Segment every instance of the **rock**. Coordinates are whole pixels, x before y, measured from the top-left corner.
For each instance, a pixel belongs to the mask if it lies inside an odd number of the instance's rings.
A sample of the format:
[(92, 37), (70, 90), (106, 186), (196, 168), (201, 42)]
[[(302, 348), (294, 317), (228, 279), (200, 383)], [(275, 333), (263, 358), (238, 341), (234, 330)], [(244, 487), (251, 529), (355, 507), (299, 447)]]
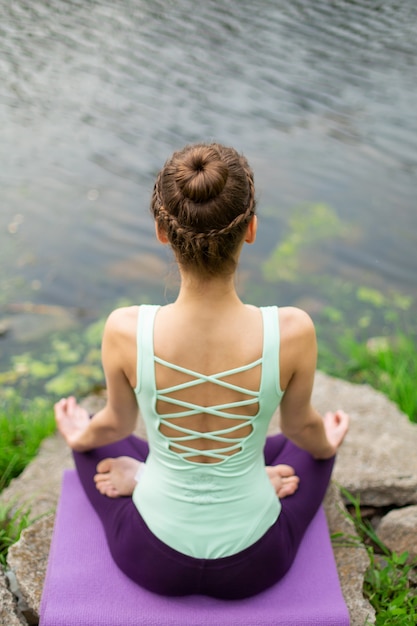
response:
[(37, 626), (39, 622), (39, 617), (29, 606), (24, 598), (20, 589), (15, 575), (12, 570), (8, 569), (6, 572), (6, 577), (8, 581), (10, 590), (14, 597), (17, 605), (15, 614), (21, 619), (22, 619), (25, 626)]
[(73, 312), (62, 307), (49, 307), (50, 311), (41, 310), (49, 308), (28, 304), (22, 305), (14, 310), (10, 304), (8, 308), (14, 315), (5, 319), (6, 328), (6, 332), (13, 332), (14, 339), (20, 343), (27, 343), (38, 340), (47, 335), (55, 331), (65, 331), (76, 327), (77, 322)]
[(88, 411), (91, 416), (100, 410), (105, 406), (107, 395), (107, 390), (102, 390), (94, 395), (89, 396), (82, 401), (82, 406)]
[(4, 320), (0, 320), (0, 338), (6, 336), (9, 332), (11, 328), (11, 325), (10, 320), (6, 319), (2, 319)]
[(386, 546), (392, 551), (401, 554), (407, 551), (409, 554), (409, 562), (417, 558), (417, 506), (413, 505), (391, 511), (383, 517), (377, 528), (377, 535)]
[(40, 519), (23, 531), (20, 540), (10, 548), (8, 556), (8, 564), (15, 576), (17, 584), (23, 600), (29, 608), (24, 613), (29, 624), (38, 624), (39, 610), (43, 585), (46, 573), (49, 551), (54, 522), (55, 514), (50, 514)]
[[(369, 507), (417, 505), (417, 426), (411, 424), (395, 405), (382, 394), (365, 385), (354, 385), (317, 372), (312, 402), (320, 412), (342, 408), (351, 414), (351, 429), (338, 456), (334, 473), (335, 481), (360, 499), (361, 504)], [(58, 501), (62, 472), (65, 468), (73, 466), (71, 455), (60, 437), (54, 436), (45, 441), (38, 456), (19, 478), (13, 481), (7, 490), (0, 494), (0, 503), (16, 502), (19, 507), (30, 502), (33, 516), (49, 512), (55, 508)], [(13, 563), (13, 568), (23, 593), (35, 615), (38, 610), (46, 565), (46, 554), (52, 534), (51, 516), (48, 516), (24, 532), (20, 541), (10, 552), (9, 564)], [(338, 541), (334, 545), (335, 556), (344, 596), (350, 612), (352, 626), (361, 626), (374, 623), (374, 611), (362, 596), (363, 575), (368, 565), (366, 550), (357, 542)], [(331, 532), (354, 536), (353, 524), (343, 515), (344, 507), (338, 490), (333, 486), (329, 491), (325, 504)], [(39, 554), (31, 546), (32, 539), (31, 528), (37, 535)], [(278, 415), (274, 415), (269, 432), (278, 432)], [(89, 410), (93, 412), (99, 409), (104, 401), (101, 397), (97, 405), (91, 404)], [(144, 436), (143, 423), (139, 419), (137, 432)]]
[(17, 604), (15, 599), (9, 588), (3, 569), (0, 566), (0, 626), (21, 626), (25, 624), (25, 621), (18, 616)]
[(335, 480), (355, 496), (359, 495), (361, 505), (376, 506), (417, 504), (417, 426), (381, 393), (366, 385), (356, 385), (318, 373), (316, 377), (313, 398), (314, 405), (322, 414), (328, 410), (342, 408), (350, 414), (351, 420), (350, 430), (338, 455), (334, 473)]
[(369, 565), (369, 559), (365, 548), (356, 535), (353, 522), (349, 519), (339, 490), (333, 481), (328, 489), (324, 503), (330, 534), (337, 537), (333, 540), (333, 548), (343, 595), (349, 611), (351, 626), (361, 626), (365, 624), (373, 624), (375, 619), (375, 611), (368, 601), (364, 598), (362, 592), (364, 575)]
[(59, 494), (63, 469), (74, 467), (71, 454), (62, 438), (58, 434), (44, 440), (37, 456), (25, 469), (20, 476), (12, 481), (8, 487), (0, 495), (0, 503), (6, 505), (13, 505), (12, 511), (18, 509), (30, 509), (30, 515), (32, 519), (51, 512), (55, 510)]

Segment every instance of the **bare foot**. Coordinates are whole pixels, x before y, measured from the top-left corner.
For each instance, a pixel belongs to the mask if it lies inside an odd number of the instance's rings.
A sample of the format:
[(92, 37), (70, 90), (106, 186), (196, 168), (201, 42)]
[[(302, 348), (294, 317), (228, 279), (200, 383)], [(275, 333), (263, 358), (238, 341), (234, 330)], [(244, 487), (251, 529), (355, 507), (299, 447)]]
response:
[(280, 464), (282, 465), (270, 466), (266, 466), (266, 471), (278, 497), (282, 499), (293, 494), (298, 489), (299, 481), (299, 477), (295, 475), (294, 469), (288, 465)]
[(115, 458), (107, 458), (102, 460), (97, 466), (97, 474), (93, 477), (99, 492), (111, 498), (116, 498), (122, 496), (131, 496), (137, 483), (136, 476), (139, 469), (142, 463), (128, 456), (123, 456)]

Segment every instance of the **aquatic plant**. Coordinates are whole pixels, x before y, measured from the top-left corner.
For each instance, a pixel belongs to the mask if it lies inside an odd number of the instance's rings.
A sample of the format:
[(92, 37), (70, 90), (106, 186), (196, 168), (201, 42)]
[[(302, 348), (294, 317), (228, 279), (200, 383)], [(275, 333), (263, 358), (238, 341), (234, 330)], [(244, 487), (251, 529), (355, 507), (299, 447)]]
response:
[(370, 521), (363, 517), (360, 505), (360, 500), (342, 488), (342, 493), (349, 506), (348, 518), (353, 522), (357, 536), (344, 536), (343, 533), (333, 537), (335, 543), (344, 542), (364, 545), (369, 559), (369, 566), (365, 574), (363, 591), (364, 595), (375, 609), (376, 617), (375, 626), (414, 626), (417, 622), (417, 559), (410, 563), (408, 552), (398, 554), (390, 550), (379, 538)]
[(345, 227), (333, 209), (327, 205), (318, 203), (303, 205), (293, 208), (291, 212), (288, 225), (289, 231), (286, 235), (277, 245), (268, 258), (262, 265), (262, 271), (264, 279), (270, 282), (285, 281), (291, 282), (300, 280), (302, 274), (301, 270), (304, 259), (308, 258), (311, 264), (311, 249), (320, 242), (338, 237), (345, 232)]
[(9, 367), (4, 371), (0, 372), (0, 398), (7, 396), (11, 388), (18, 390), (24, 397), (35, 397), (40, 395), (49, 396), (51, 402), (58, 397), (72, 393), (81, 396), (86, 395), (91, 390), (104, 385), (104, 377), (101, 365), (101, 354), (100, 347), (102, 334), (105, 321), (101, 318), (83, 330), (60, 332), (55, 332), (43, 340), (41, 347), (35, 344), (34, 350), (12, 355), (9, 362)]

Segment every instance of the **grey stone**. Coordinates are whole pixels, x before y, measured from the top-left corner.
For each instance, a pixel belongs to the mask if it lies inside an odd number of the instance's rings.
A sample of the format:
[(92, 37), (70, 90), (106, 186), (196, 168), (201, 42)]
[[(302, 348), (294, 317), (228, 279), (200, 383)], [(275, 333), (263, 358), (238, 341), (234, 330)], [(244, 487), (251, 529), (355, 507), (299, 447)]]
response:
[(44, 580), (46, 573), (49, 552), (54, 522), (54, 514), (50, 514), (40, 519), (23, 531), (20, 540), (10, 548), (8, 555), (8, 564), (16, 579), (17, 585), (23, 601), (27, 605), (26, 618), (31, 625), (38, 622), (40, 604)]
[(349, 611), (351, 626), (362, 626), (375, 623), (375, 611), (368, 601), (364, 598), (362, 592), (364, 575), (369, 565), (369, 559), (365, 548), (358, 538), (352, 521), (348, 518), (346, 509), (337, 486), (332, 482), (328, 489), (324, 503), (325, 510), (330, 533), (333, 538), (333, 549), (343, 595)]
[(318, 373), (316, 377), (313, 398), (314, 405), (322, 414), (326, 411), (342, 408), (350, 414), (351, 420), (350, 430), (338, 455), (333, 478), (354, 495), (359, 495), (361, 504), (375, 506), (417, 504), (417, 426), (381, 393), (366, 385), (356, 385)]
[(6, 577), (2, 568), (0, 566), (0, 626), (18, 626), (27, 625), (23, 618), (18, 616), (17, 602), (10, 590)]
[(377, 528), (377, 534), (380, 539), (389, 549), (398, 554), (405, 552), (409, 552), (409, 562), (417, 557), (417, 506), (413, 505), (391, 511), (383, 517)]
[(63, 331), (73, 328), (77, 325), (76, 314), (76, 310), (67, 309), (63, 307), (43, 305), (37, 305), (33, 303), (16, 303), (6, 306), (7, 310), (13, 315), (4, 320), (6, 328), (10, 330), (17, 341), (28, 344), (30, 341), (39, 340), (45, 336), (50, 334), (55, 331)]
[(11, 325), (10, 320), (4, 319), (2, 320), (0, 320), (0, 338), (6, 336), (9, 332), (11, 328)]
[(39, 617), (27, 603), (23, 596), (18, 584), (15, 574), (12, 570), (8, 569), (6, 572), (6, 577), (8, 581), (10, 590), (14, 597), (17, 603), (16, 614), (20, 619), (22, 619), (25, 626), (37, 626), (39, 622)]

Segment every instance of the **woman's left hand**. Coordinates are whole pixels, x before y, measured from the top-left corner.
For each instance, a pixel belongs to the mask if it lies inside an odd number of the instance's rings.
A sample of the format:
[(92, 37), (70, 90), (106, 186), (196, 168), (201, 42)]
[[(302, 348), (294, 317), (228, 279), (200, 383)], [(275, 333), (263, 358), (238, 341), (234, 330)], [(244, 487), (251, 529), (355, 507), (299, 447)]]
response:
[(73, 449), (79, 448), (79, 443), (80, 438), (86, 431), (90, 423), (88, 411), (79, 405), (73, 396), (67, 398), (63, 398), (54, 405), (55, 419), (59, 431), (69, 446)]
[(348, 431), (349, 425), (349, 415), (340, 409), (335, 412), (327, 412), (324, 416), (324, 426), (327, 438), (329, 442), (333, 447), (335, 454), (343, 441)]

